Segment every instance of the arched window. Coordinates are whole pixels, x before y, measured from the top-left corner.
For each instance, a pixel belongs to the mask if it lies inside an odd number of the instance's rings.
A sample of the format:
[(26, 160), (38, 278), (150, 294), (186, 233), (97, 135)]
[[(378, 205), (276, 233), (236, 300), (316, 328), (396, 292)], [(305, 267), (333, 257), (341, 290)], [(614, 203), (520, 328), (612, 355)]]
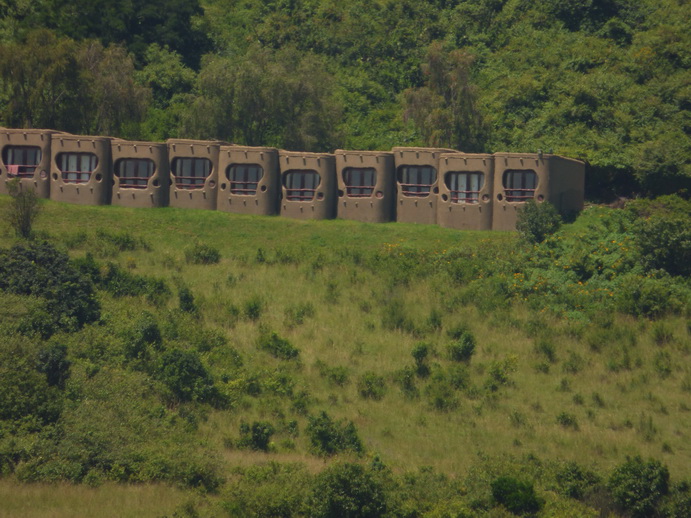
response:
[(130, 188), (143, 189), (147, 187), (149, 179), (154, 174), (155, 166), (154, 162), (149, 159), (126, 158), (118, 160), (115, 165), (114, 173), (120, 180), (120, 188)]
[(286, 199), (289, 201), (313, 201), (316, 190), (320, 183), (320, 176), (315, 170), (290, 170), (285, 173), (284, 178), (284, 184), (286, 191)]
[(230, 164), (226, 170), (226, 176), (230, 183), (230, 193), (238, 195), (256, 195), (257, 191), (258, 185), (263, 176), (263, 168), (257, 164)]
[(348, 197), (369, 197), (372, 195), (376, 182), (376, 170), (373, 168), (345, 168), (342, 173), (343, 178), (346, 188), (346, 193)]
[(478, 203), (479, 199), (479, 193), (484, 184), (484, 174), (478, 171), (468, 172), (464, 172), (450, 171), (445, 176), (445, 183), (450, 192), (450, 199), (452, 203), (467, 203), (469, 204)]
[(503, 181), (504, 193), (507, 201), (512, 202), (522, 202), (534, 198), (537, 185), (537, 176), (534, 170), (506, 170), (503, 176)]
[(398, 167), (398, 183), (403, 195), (410, 197), (426, 197), (430, 194), (432, 186), (436, 183), (437, 176), (437, 172), (435, 168), (430, 166), (406, 166)]
[(6, 146), (3, 150), (2, 155), (2, 159), (7, 168), (9, 176), (24, 177), (33, 177), (36, 167), (40, 163), (42, 156), (42, 152), (40, 147), (32, 146)]
[(76, 184), (87, 183), (90, 179), (92, 171), (95, 170), (98, 164), (98, 159), (96, 155), (92, 153), (81, 153), (68, 152), (64, 153), (59, 153), (56, 158), (57, 165), (61, 172), (63, 182)]
[(173, 160), (172, 165), (173, 177), (174, 175), (176, 188), (181, 189), (199, 189), (203, 188), (207, 177), (211, 174), (212, 166), (211, 161), (206, 158), (178, 157)]

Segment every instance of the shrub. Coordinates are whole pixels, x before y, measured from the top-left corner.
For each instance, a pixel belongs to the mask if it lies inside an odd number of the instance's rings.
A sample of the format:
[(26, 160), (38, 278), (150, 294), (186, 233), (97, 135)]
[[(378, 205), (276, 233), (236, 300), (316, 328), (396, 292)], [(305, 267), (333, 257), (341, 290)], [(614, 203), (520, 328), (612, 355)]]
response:
[(215, 389), (213, 379), (204, 366), (196, 353), (179, 349), (172, 349), (161, 356), (158, 369), (158, 376), (166, 385), (178, 401), (188, 401), (213, 402), (218, 395)]
[(73, 331), (100, 318), (100, 306), (95, 294), (93, 285), (90, 279), (80, 274), (66, 254), (57, 250), (50, 244), (43, 242), (30, 242), (25, 245), (18, 245), (8, 250), (0, 250), (0, 290), (19, 295), (30, 295), (44, 299), (47, 303), (42, 307), (54, 318), (55, 326), (67, 331)]
[(386, 491), (384, 486), (374, 475), (371, 471), (367, 470), (358, 464), (350, 463), (344, 463), (331, 466), (318, 475), (313, 487), (311, 496), (309, 500), (309, 510), (308, 515), (317, 518), (377, 518), (386, 515), (388, 509)]
[(653, 515), (662, 497), (669, 492), (669, 470), (658, 461), (654, 460), (644, 461), (641, 457), (637, 456), (629, 459), (621, 465), (615, 468), (609, 479), (608, 486), (616, 501), (635, 518), (641, 518)]
[(361, 397), (369, 399), (380, 400), (383, 398), (386, 392), (386, 385), (384, 377), (372, 372), (366, 372), (359, 378), (357, 386)]
[(448, 345), (449, 358), (454, 361), (465, 362), (469, 362), (475, 352), (476, 342), (474, 335), (469, 331), (464, 331), (458, 339)]
[(643, 200), (632, 203), (628, 208), (639, 216), (633, 226), (633, 232), (640, 250), (642, 260), (645, 266), (651, 269), (663, 269), (672, 275), (687, 276), (691, 275), (691, 201), (685, 200), (677, 196), (664, 196), (651, 201)]
[(188, 263), (195, 264), (202, 264), (206, 265), (211, 264), (215, 264), (219, 262), (221, 257), (220, 251), (212, 246), (201, 243), (196, 243), (185, 249), (185, 258)]
[(294, 306), (287, 308), (285, 312), (285, 324), (289, 329), (303, 324), (307, 318), (312, 318), (315, 314), (315, 309), (312, 303), (309, 302), (305, 303), (300, 303)]
[(336, 423), (326, 412), (322, 411), (319, 415), (310, 417), (306, 430), (312, 449), (317, 455), (328, 456), (347, 451), (359, 454), (363, 452), (363, 446), (353, 422), (342, 420)]
[(574, 462), (567, 462), (564, 466), (559, 469), (556, 474), (556, 480), (561, 493), (570, 498), (582, 499), (586, 492), (600, 481), (599, 477), (594, 473), (583, 468)]
[(63, 344), (50, 344), (39, 351), (37, 370), (45, 375), (49, 386), (53, 386), (63, 390), (66, 382), (70, 375), (71, 362), (67, 358), (67, 347)]
[(135, 322), (133, 328), (125, 334), (125, 354), (129, 359), (142, 358), (146, 355), (147, 347), (152, 346), (159, 349), (162, 344), (162, 337), (160, 329), (154, 315), (147, 311), (143, 311), (139, 318)]
[(187, 313), (197, 313), (197, 308), (193, 294), (189, 288), (185, 286), (181, 286), (178, 291), (179, 305), (180, 310)]
[(343, 366), (338, 366), (330, 367), (322, 361), (318, 360), (315, 365), (319, 372), (320, 376), (327, 379), (331, 383), (338, 386), (345, 386), (349, 381), (349, 372), (347, 367)]
[(240, 439), (238, 442), (238, 446), (242, 448), (248, 448), (254, 450), (265, 451), (269, 451), (270, 438), (275, 433), (275, 429), (271, 423), (260, 421), (255, 421), (250, 425), (246, 423), (242, 423), (240, 426)]
[(249, 320), (253, 321), (257, 321), (260, 317), (263, 310), (264, 304), (260, 297), (253, 297), (245, 302), (243, 308), (243, 313), (245, 317)]
[(279, 336), (276, 332), (270, 331), (272, 332), (263, 332), (258, 339), (258, 346), (259, 348), (268, 352), (274, 357), (287, 360), (297, 358), (299, 354), (299, 350), (288, 340)]
[(503, 476), (494, 480), (491, 485), (492, 496), (497, 503), (502, 505), (511, 512), (518, 515), (533, 515), (540, 511), (545, 502), (536, 495), (532, 482), (522, 481), (509, 476)]
[(565, 412), (561, 412), (556, 419), (558, 424), (565, 428), (572, 428), (574, 431), (579, 429), (577, 418), (572, 414)]
[(528, 200), (518, 211), (516, 228), (522, 238), (529, 243), (541, 243), (545, 238), (559, 230), (562, 222), (561, 218), (556, 209), (553, 205), (547, 202), (537, 203), (533, 200)]
[(29, 238), (31, 234), (33, 223), (40, 210), (39, 199), (34, 189), (32, 188), (23, 189), (21, 185), (20, 180), (17, 178), (7, 182), (8, 192), (12, 199), (7, 209), (7, 218), (11, 227), (15, 231), (16, 235), (25, 238)]
[(429, 354), (429, 345), (424, 342), (420, 342), (415, 345), (411, 353), (414, 359), (416, 366), (416, 371), (418, 376), (423, 377), (428, 376), (430, 371), (427, 362), (427, 358)]

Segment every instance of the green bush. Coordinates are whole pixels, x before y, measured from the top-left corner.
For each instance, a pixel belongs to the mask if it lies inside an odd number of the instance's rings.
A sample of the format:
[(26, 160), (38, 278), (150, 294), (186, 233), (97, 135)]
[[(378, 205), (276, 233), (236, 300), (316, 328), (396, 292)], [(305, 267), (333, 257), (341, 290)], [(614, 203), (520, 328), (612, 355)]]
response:
[(371, 471), (367, 470), (358, 464), (350, 463), (340, 463), (331, 466), (318, 475), (314, 483), (308, 506), (309, 510), (308, 515), (315, 518), (378, 518), (386, 515), (388, 508), (386, 488), (375, 476)]
[(190, 401), (218, 403), (218, 394), (215, 388), (213, 379), (204, 366), (196, 353), (179, 349), (172, 349), (164, 353), (160, 359), (158, 369), (158, 376), (170, 390), (176, 400), (183, 402)]
[(221, 256), (220, 251), (212, 246), (201, 243), (196, 243), (185, 249), (185, 258), (188, 263), (195, 264), (201, 264), (206, 265), (219, 263)]
[(58, 250), (46, 242), (30, 242), (25, 245), (18, 245), (10, 249), (0, 249), (0, 290), (19, 295), (30, 295), (44, 299), (47, 303), (42, 307), (53, 317), (56, 327), (68, 331), (74, 331), (86, 324), (100, 319), (100, 306), (90, 279), (80, 274), (66, 254)]
[(427, 362), (427, 359), (429, 355), (430, 346), (425, 342), (420, 342), (415, 345), (411, 353), (415, 362), (416, 370), (418, 376), (423, 377), (427, 377), (430, 372), (429, 366)]
[(310, 441), (311, 448), (314, 453), (321, 456), (328, 456), (347, 451), (359, 454), (363, 452), (364, 448), (353, 423), (349, 421), (343, 420), (337, 422), (333, 420), (326, 412), (322, 411), (316, 416), (310, 416), (306, 431), (308, 437)]
[(529, 243), (540, 243), (544, 241), (546, 237), (558, 231), (562, 222), (561, 218), (555, 207), (548, 202), (537, 203), (533, 200), (528, 200), (518, 211), (516, 229), (521, 237)]
[(270, 423), (262, 421), (254, 421), (251, 425), (243, 422), (240, 426), (240, 438), (238, 442), (238, 447), (262, 451), (268, 451), (271, 437), (275, 432), (274, 426)]
[(458, 339), (448, 345), (447, 349), (451, 360), (461, 362), (469, 362), (474, 354), (476, 346), (476, 341), (474, 335), (469, 331), (464, 331)]
[(67, 358), (67, 346), (63, 344), (49, 344), (39, 350), (37, 370), (45, 375), (49, 386), (53, 386), (63, 390), (66, 382), (70, 375), (71, 362)]
[(197, 313), (198, 309), (192, 292), (189, 288), (185, 286), (181, 286), (178, 290), (179, 307), (182, 312), (193, 314)]
[(297, 358), (299, 355), (299, 350), (288, 340), (279, 336), (276, 332), (271, 331), (269, 332), (262, 332), (258, 340), (257, 344), (259, 348), (268, 352), (273, 356), (280, 359), (289, 360)]
[(358, 391), (362, 398), (378, 400), (384, 399), (383, 398), (386, 393), (386, 383), (384, 377), (372, 372), (366, 372), (359, 377), (357, 385)]
[(561, 493), (569, 498), (582, 499), (587, 491), (588, 491), (600, 482), (600, 478), (594, 473), (580, 466), (574, 462), (568, 462), (556, 472), (556, 480)]
[(654, 460), (645, 461), (637, 455), (616, 467), (609, 478), (608, 486), (618, 504), (622, 506), (626, 511), (630, 512), (632, 517), (637, 518), (652, 516), (655, 512), (660, 501), (669, 492), (669, 473), (667, 468), (658, 461)]
[(6, 183), (8, 192), (12, 199), (7, 208), (7, 212), (6, 216), (12, 229), (15, 231), (16, 235), (25, 238), (30, 238), (34, 220), (38, 216), (40, 208), (38, 196), (33, 188), (23, 188), (18, 177)]
[(510, 476), (502, 476), (491, 482), (491, 488), (492, 496), (497, 503), (502, 505), (511, 512), (518, 515), (535, 515), (544, 506), (544, 501), (537, 496), (534, 489), (533, 484), (526, 481), (522, 481)]

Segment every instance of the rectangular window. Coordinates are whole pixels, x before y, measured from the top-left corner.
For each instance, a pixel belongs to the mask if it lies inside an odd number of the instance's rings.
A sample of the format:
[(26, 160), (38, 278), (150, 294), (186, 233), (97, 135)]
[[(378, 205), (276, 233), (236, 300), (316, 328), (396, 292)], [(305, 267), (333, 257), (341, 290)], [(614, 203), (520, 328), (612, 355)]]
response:
[(4, 163), (7, 167), (8, 173), (12, 176), (27, 178), (33, 177), (35, 170), (42, 158), (42, 151), (40, 147), (30, 146), (7, 146), (3, 149), (2, 158)]
[(293, 170), (285, 173), (284, 179), (284, 183), (286, 190), (286, 199), (289, 201), (313, 201), (316, 190), (320, 183), (320, 176), (316, 171), (310, 170)]
[(521, 202), (534, 198), (535, 192), (537, 185), (537, 176), (534, 170), (509, 170), (504, 173), (503, 179), (504, 193), (507, 201), (512, 202)]
[(199, 158), (183, 157), (173, 159), (172, 167), (176, 188), (181, 189), (200, 189), (204, 187), (206, 179), (211, 174), (212, 165), (210, 160), (206, 158)]
[(115, 174), (120, 180), (119, 184), (121, 188), (130, 188), (143, 189), (147, 187), (149, 180), (154, 173), (155, 165), (153, 161), (149, 159), (138, 159), (132, 158), (118, 160), (115, 165)]
[(430, 194), (432, 187), (436, 182), (437, 176), (437, 172), (435, 168), (430, 166), (401, 166), (398, 170), (398, 181), (402, 194), (409, 197), (426, 197)]
[(231, 164), (226, 171), (226, 176), (230, 183), (230, 193), (238, 195), (256, 195), (259, 182), (263, 176), (263, 168), (257, 164)]
[(481, 172), (450, 172), (445, 175), (445, 183), (450, 192), (450, 199), (452, 203), (478, 203), (479, 199), (479, 193), (484, 184), (484, 174)]
[(60, 153), (56, 158), (57, 163), (62, 175), (62, 180), (66, 183), (72, 183), (76, 184), (87, 183), (90, 179), (92, 171), (96, 169), (98, 160), (95, 154), (89, 153)]
[(346, 186), (346, 193), (348, 197), (371, 197), (376, 183), (376, 171), (372, 168), (347, 168), (343, 170), (343, 180)]

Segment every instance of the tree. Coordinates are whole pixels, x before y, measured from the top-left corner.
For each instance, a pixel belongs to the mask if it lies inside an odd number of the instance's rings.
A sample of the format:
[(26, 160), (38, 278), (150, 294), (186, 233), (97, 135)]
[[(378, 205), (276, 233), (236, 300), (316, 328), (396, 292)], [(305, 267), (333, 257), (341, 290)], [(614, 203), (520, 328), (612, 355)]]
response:
[(652, 516), (661, 498), (669, 492), (669, 472), (666, 466), (655, 460), (644, 461), (641, 457), (637, 456), (629, 459), (614, 470), (609, 480), (609, 487), (618, 503), (632, 514), (633, 518), (640, 518)]
[(196, 94), (183, 125), (183, 135), (193, 138), (218, 138), (248, 145), (268, 145), (292, 150), (329, 151), (340, 145), (341, 139), (337, 129), (341, 116), (341, 108), (334, 95), (334, 82), (322, 60), (312, 54), (299, 52), (295, 49), (269, 50), (253, 46), (243, 58), (210, 57), (205, 59), (197, 81)]
[(478, 152), (484, 150), (487, 130), (480, 113), (476, 106), (476, 89), (470, 79), (474, 58), (472, 54), (458, 49), (450, 51), (445, 50), (440, 42), (434, 42), (429, 46), (426, 63), (422, 66), (426, 85), (419, 88), (409, 89), (404, 92), (405, 109), (404, 118), (411, 119), (423, 138), (425, 145), (440, 147), (449, 147), (467, 152)]
[(7, 217), (11, 226), (18, 237), (29, 238), (31, 234), (33, 223), (40, 210), (39, 199), (33, 188), (27, 188), (23, 189), (19, 179), (16, 178), (7, 183), (9, 193), (12, 199), (7, 211)]

